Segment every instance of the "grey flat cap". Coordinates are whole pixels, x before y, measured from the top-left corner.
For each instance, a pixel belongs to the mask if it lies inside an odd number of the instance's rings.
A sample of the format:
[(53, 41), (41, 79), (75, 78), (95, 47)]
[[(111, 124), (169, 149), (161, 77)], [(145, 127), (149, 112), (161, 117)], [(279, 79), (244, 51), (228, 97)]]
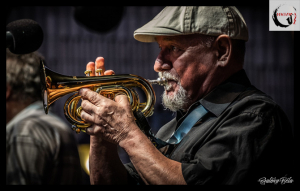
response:
[(238, 39), (248, 41), (248, 29), (246, 24), (241, 14), (236, 7), (228, 6), (171, 6), (165, 8), (149, 22), (140, 28), (134, 31), (134, 38), (139, 41), (144, 42), (155, 42), (155, 36), (167, 36), (182, 35), (193, 34), (197, 33), (206, 35), (217, 36), (224, 34), (228, 35), (231, 39)]

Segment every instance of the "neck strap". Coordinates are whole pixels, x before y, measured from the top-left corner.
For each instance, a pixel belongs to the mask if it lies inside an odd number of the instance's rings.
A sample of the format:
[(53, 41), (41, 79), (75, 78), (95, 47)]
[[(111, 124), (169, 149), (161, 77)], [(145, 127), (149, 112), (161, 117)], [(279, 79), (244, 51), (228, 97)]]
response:
[(180, 143), (181, 141), (184, 137), (191, 129), (195, 124), (198, 121), (205, 116), (208, 112), (202, 105), (199, 105), (189, 114), (188, 115), (181, 124), (171, 137), (166, 141), (164, 141), (155, 137), (151, 131), (149, 132), (150, 134), (150, 138), (152, 142), (156, 147), (158, 149), (163, 147), (167, 145), (174, 145)]

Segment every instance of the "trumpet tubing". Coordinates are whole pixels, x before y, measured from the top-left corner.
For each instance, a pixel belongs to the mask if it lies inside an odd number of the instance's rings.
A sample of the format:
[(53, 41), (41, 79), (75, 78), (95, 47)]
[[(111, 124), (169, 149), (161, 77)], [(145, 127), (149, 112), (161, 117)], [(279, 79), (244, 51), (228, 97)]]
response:
[[(62, 97), (73, 92), (73, 95), (68, 98), (64, 105), (64, 114), (66, 118), (72, 125), (72, 129), (79, 133), (80, 131), (85, 132), (85, 129), (90, 125), (80, 118), (80, 114), (82, 107), (76, 107), (81, 98), (78, 94), (79, 89), (84, 88), (88, 88), (108, 98), (113, 99), (116, 95), (121, 93), (127, 95), (131, 105), (132, 110), (135, 111), (140, 110), (146, 118), (153, 114), (154, 106), (156, 99), (155, 93), (151, 85), (152, 84), (164, 85), (167, 81), (163, 77), (156, 80), (151, 80), (150, 82), (139, 76), (131, 74), (127, 74), (106, 76), (68, 76), (57, 73), (51, 70), (44, 65), (42, 60), (40, 66), (41, 68), (41, 74), (40, 74), (42, 86), (42, 94), (45, 113), (48, 113), (50, 105)], [(140, 104), (138, 93), (133, 89), (137, 87), (143, 90), (146, 96), (146, 102)]]

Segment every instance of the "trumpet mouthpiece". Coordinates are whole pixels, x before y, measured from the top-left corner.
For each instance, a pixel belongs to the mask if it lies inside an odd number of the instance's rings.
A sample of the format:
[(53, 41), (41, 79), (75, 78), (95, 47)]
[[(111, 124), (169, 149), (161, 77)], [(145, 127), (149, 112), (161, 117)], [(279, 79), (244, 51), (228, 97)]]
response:
[(163, 86), (165, 86), (167, 83), (167, 79), (163, 77), (159, 78), (155, 79), (157, 80), (149, 80), (147, 81), (151, 84), (157, 84)]

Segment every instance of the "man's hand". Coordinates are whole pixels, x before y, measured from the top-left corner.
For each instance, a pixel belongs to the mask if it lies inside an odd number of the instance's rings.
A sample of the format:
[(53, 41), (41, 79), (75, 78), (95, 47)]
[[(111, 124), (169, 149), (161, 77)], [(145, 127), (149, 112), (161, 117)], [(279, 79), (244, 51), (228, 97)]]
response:
[(86, 129), (86, 132), (91, 135), (95, 135), (103, 138), (108, 141), (116, 144), (120, 142), (128, 133), (131, 129), (129, 128), (135, 123), (133, 114), (127, 96), (121, 95), (116, 96), (115, 101), (109, 99), (100, 95), (93, 91), (86, 88), (84, 88), (79, 91), (79, 95), (82, 96), (83, 101), (82, 101), (81, 105), (83, 109), (81, 113), (81, 118), (85, 121), (92, 124), (91, 126)]
[[(127, 96), (123, 95), (119, 95), (115, 97), (115, 101), (109, 99), (87, 88), (79, 89), (79, 95), (82, 96), (82, 101), (81, 105), (82, 107), (81, 118), (85, 121), (92, 124), (91, 126), (86, 129), (87, 134), (95, 135), (104, 139), (112, 143), (117, 144), (127, 135), (129, 131), (137, 129), (136, 128), (134, 117)], [(100, 76), (96, 69), (102, 69), (101, 75), (110, 75), (114, 74), (114, 71), (110, 70), (105, 71), (104, 61), (104, 57), (98, 57), (95, 62), (89, 62), (87, 65), (87, 70), (91, 70), (90, 76)], [(133, 127), (133, 129), (130, 128)]]

